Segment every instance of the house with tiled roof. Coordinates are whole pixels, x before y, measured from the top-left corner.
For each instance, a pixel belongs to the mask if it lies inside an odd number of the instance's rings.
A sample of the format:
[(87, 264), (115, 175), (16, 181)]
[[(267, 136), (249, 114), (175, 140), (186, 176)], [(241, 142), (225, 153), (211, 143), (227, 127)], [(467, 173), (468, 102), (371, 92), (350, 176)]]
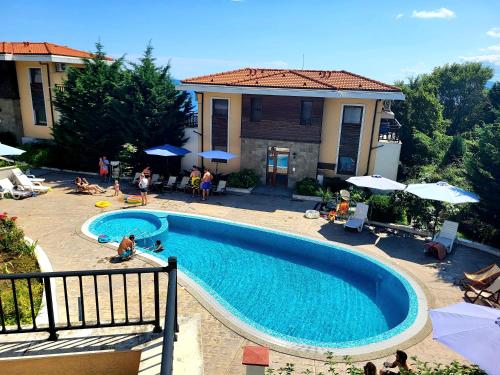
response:
[[(306, 177), (318, 178), (329, 177), (347, 178), (354, 175), (378, 174), (396, 180), (401, 144), (399, 137), (399, 124), (390, 110), (391, 101), (404, 100), (404, 95), (398, 87), (345, 71), (273, 69), (245, 68), (236, 70), (186, 79), (182, 80), (176, 89), (195, 91), (198, 102), (198, 127), (195, 132), (199, 137), (196, 151), (223, 150), (240, 156), (218, 166), (219, 171), (226, 173), (248, 168), (257, 171), (262, 183), (293, 188), (297, 182)], [(203, 162), (213, 168), (215, 163)]]
[(52, 126), (58, 115), (53, 106), (53, 100), (56, 90), (62, 89), (62, 85), (68, 67), (82, 67), (84, 58), (92, 58), (92, 53), (46, 42), (0, 42), (0, 132), (13, 132), (19, 140), (23, 139), (27, 141), (52, 138)]

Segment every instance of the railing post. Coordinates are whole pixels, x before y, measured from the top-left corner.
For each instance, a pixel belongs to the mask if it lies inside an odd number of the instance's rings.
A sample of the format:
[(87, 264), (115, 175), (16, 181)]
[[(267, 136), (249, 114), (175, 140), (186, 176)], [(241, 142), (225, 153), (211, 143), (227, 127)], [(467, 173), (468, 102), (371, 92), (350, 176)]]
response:
[(158, 272), (154, 271), (154, 292), (155, 316), (155, 320), (153, 332), (156, 333), (161, 333), (162, 329), (160, 323), (160, 307), (159, 286), (159, 276)]
[(54, 312), (53, 301), (51, 286), (51, 282), (50, 277), (45, 276), (47, 277), (43, 277), (43, 281), (44, 283), (46, 300), (48, 316), (49, 327), (48, 328), (49, 336), (48, 340), (56, 341), (58, 337), (56, 332)]
[(169, 267), (168, 278), (167, 301), (165, 315), (164, 333), (161, 366), (160, 375), (171, 375), (173, 368), (173, 349), (175, 337), (176, 327), (178, 332), (177, 321), (177, 261), (175, 257), (169, 257), (168, 259)]

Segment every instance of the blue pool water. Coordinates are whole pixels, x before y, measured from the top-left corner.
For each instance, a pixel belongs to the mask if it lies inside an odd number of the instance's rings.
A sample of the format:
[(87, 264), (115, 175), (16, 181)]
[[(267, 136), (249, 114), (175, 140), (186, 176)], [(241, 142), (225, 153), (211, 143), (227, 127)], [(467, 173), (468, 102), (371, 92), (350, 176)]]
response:
[(89, 226), (90, 232), (96, 235), (107, 234), (116, 241), (134, 231), (138, 239), (138, 246), (145, 247), (151, 246), (156, 239), (161, 239), (167, 250), (154, 255), (165, 260), (170, 256), (178, 257), (179, 268), (212, 295), (215, 299), (240, 320), (272, 336), (296, 343), (328, 348), (348, 348), (378, 342), (402, 332), (415, 321), (418, 307), (415, 292), (406, 279), (385, 265), (373, 259), (348, 250), (317, 241), (267, 230), (187, 215), (133, 210), (110, 213), (97, 218)]

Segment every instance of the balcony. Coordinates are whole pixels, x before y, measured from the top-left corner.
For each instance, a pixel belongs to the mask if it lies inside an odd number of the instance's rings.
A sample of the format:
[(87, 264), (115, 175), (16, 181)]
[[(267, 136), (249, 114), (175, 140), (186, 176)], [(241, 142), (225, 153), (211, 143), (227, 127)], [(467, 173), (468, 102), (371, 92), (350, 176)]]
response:
[(379, 136), (379, 141), (393, 142), (400, 143), (400, 133), (402, 125), (398, 121), (397, 119), (393, 118), (392, 119), (388, 118), (382, 118), (380, 123)]
[(196, 113), (191, 113), (188, 118), (184, 125), (187, 128), (197, 128), (198, 126), (198, 114)]

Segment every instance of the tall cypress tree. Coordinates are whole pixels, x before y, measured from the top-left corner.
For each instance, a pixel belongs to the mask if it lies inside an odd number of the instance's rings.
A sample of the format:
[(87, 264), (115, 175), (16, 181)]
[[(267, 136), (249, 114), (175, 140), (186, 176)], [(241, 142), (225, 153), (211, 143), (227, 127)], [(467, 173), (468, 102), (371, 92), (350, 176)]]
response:
[(90, 170), (96, 169), (99, 156), (105, 155), (113, 159), (118, 153), (123, 143), (123, 133), (121, 128), (117, 126), (110, 116), (110, 104), (124, 80), (123, 59), (109, 60), (105, 55), (103, 47), (100, 43), (96, 43), (96, 51), (93, 58), (84, 60), (84, 69), (74, 68), (69, 69), (67, 78), (64, 84), (64, 91), (57, 91), (54, 104), (60, 115), (59, 120), (54, 124), (53, 131), (54, 140), (64, 153), (64, 164), (71, 167)]
[(153, 54), (153, 47), (149, 44), (139, 62), (131, 64), (131, 69), (127, 72), (125, 82), (116, 98), (112, 102), (112, 116), (114, 123), (123, 125), (126, 141), (137, 148), (134, 160), (136, 165), (144, 164), (147, 157), (143, 150), (151, 147), (167, 143), (177, 146), (181, 146), (187, 141), (184, 137), (184, 125), (192, 109), (191, 101), (188, 93), (176, 91), (170, 75), (170, 65), (163, 66), (157, 66)]

